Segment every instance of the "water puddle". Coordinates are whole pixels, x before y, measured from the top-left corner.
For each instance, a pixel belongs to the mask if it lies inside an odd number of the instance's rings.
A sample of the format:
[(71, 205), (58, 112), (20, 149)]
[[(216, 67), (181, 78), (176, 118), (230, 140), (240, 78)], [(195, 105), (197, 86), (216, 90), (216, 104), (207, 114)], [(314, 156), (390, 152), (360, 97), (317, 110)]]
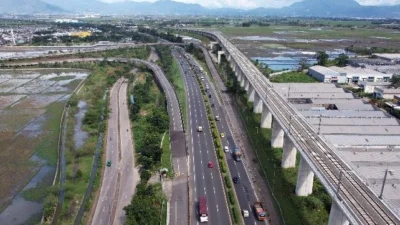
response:
[[(41, 203), (30, 201), (25, 200), (22, 196), (22, 190), (13, 200), (11, 204), (0, 214), (1, 225), (10, 225), (23, 224), (28, 221), (31, 217), (42, 213), (43, 208), (43, 204)], [(30, 161), (37, 163), (40, 168), (38, 171), (25, 187), (24, 186), (23, 190), (27, 190), (27, 189), (36, 187), (40, 183), (47, 177), (54, 174), (55, 168), (46, 165), (46, 161), (42, 159), (35, 155), (33, 155)]]
[(82, 122), (87, 110), (87, 103), (83, 101), (79, 101), (78, 103), (78, 107), (79, 109), (75, 116), (75, 128), (74, 137), (75, 147), (77, 150), (81, 148), (84, 144), (88, 137), (88, 133), (82, 130)]

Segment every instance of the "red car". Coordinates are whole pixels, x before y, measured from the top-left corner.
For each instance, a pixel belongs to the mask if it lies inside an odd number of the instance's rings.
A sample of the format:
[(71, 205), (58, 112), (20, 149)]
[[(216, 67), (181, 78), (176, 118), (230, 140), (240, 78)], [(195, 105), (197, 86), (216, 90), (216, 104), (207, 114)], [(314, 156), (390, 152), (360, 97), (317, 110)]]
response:
[(213, 168), (214, 166), (214, 164), (210, 161), (209, 163), (208, 161), (208, 166), (209, 168)]

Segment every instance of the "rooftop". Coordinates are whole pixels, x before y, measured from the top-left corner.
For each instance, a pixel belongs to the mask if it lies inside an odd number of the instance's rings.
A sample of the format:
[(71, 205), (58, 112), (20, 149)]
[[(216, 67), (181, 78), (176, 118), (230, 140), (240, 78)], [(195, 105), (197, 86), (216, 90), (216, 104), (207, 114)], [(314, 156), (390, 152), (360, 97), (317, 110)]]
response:
[(374, 54), (377, 56), (383, 58), (385, 58), (393, 60), (400, 60), (400, 54), (392, 53), (394, 54), (385, 53), (387, 54)]
[(375, 90), (379, 91), (386, 94), (400, 94), (400, 89), (390, 88), (382, 88), (376, 87)]
[(380, 77), (388, 76), (388, 74), (385, 74), (375, 70), (365, 68), (357, 67), (358, 68), (349, 66), (345, 67), (339, 67), (333, 66), (328, 68), (331, 69), (339, 73), (344, 73), (348, 76), (382, 76)]

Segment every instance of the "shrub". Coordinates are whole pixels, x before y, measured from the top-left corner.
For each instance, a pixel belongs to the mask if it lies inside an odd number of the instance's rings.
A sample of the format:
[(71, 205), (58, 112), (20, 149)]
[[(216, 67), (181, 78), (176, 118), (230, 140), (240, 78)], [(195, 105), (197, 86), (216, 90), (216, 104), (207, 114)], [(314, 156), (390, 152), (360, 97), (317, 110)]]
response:
[(231, 205), (235, 205), (235, 197), (233, 191), (234, 190), (228, 190), (228, 193), (229, 201)]
[[(225, 182), (228, 189), (232, 188), (232, 184), (230, 178), (230, 176), (228, 175), (224, 175)], [(230, 190), (227, 191), (230, 192)]]

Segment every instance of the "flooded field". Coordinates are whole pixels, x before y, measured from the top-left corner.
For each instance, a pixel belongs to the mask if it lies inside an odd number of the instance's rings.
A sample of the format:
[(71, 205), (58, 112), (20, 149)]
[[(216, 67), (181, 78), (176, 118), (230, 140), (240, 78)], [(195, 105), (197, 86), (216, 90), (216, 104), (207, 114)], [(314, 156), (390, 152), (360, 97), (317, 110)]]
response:
[[(53, 69), (51, 70), (0, 70), (0, 156), (2, 160), (0, 164), (0, 220), (2, 225), (13, 224), (23, 224), (33, 216), (41, 214), (43, 195), (45, 191), (53, 182), (57, 162), (60, 121), (64, 107), (71, 94), (82, 80), (88, 75), (88, 71), (78, 70), (63, 70)], [(22, 210), (25, 215), (20, 215)]]

